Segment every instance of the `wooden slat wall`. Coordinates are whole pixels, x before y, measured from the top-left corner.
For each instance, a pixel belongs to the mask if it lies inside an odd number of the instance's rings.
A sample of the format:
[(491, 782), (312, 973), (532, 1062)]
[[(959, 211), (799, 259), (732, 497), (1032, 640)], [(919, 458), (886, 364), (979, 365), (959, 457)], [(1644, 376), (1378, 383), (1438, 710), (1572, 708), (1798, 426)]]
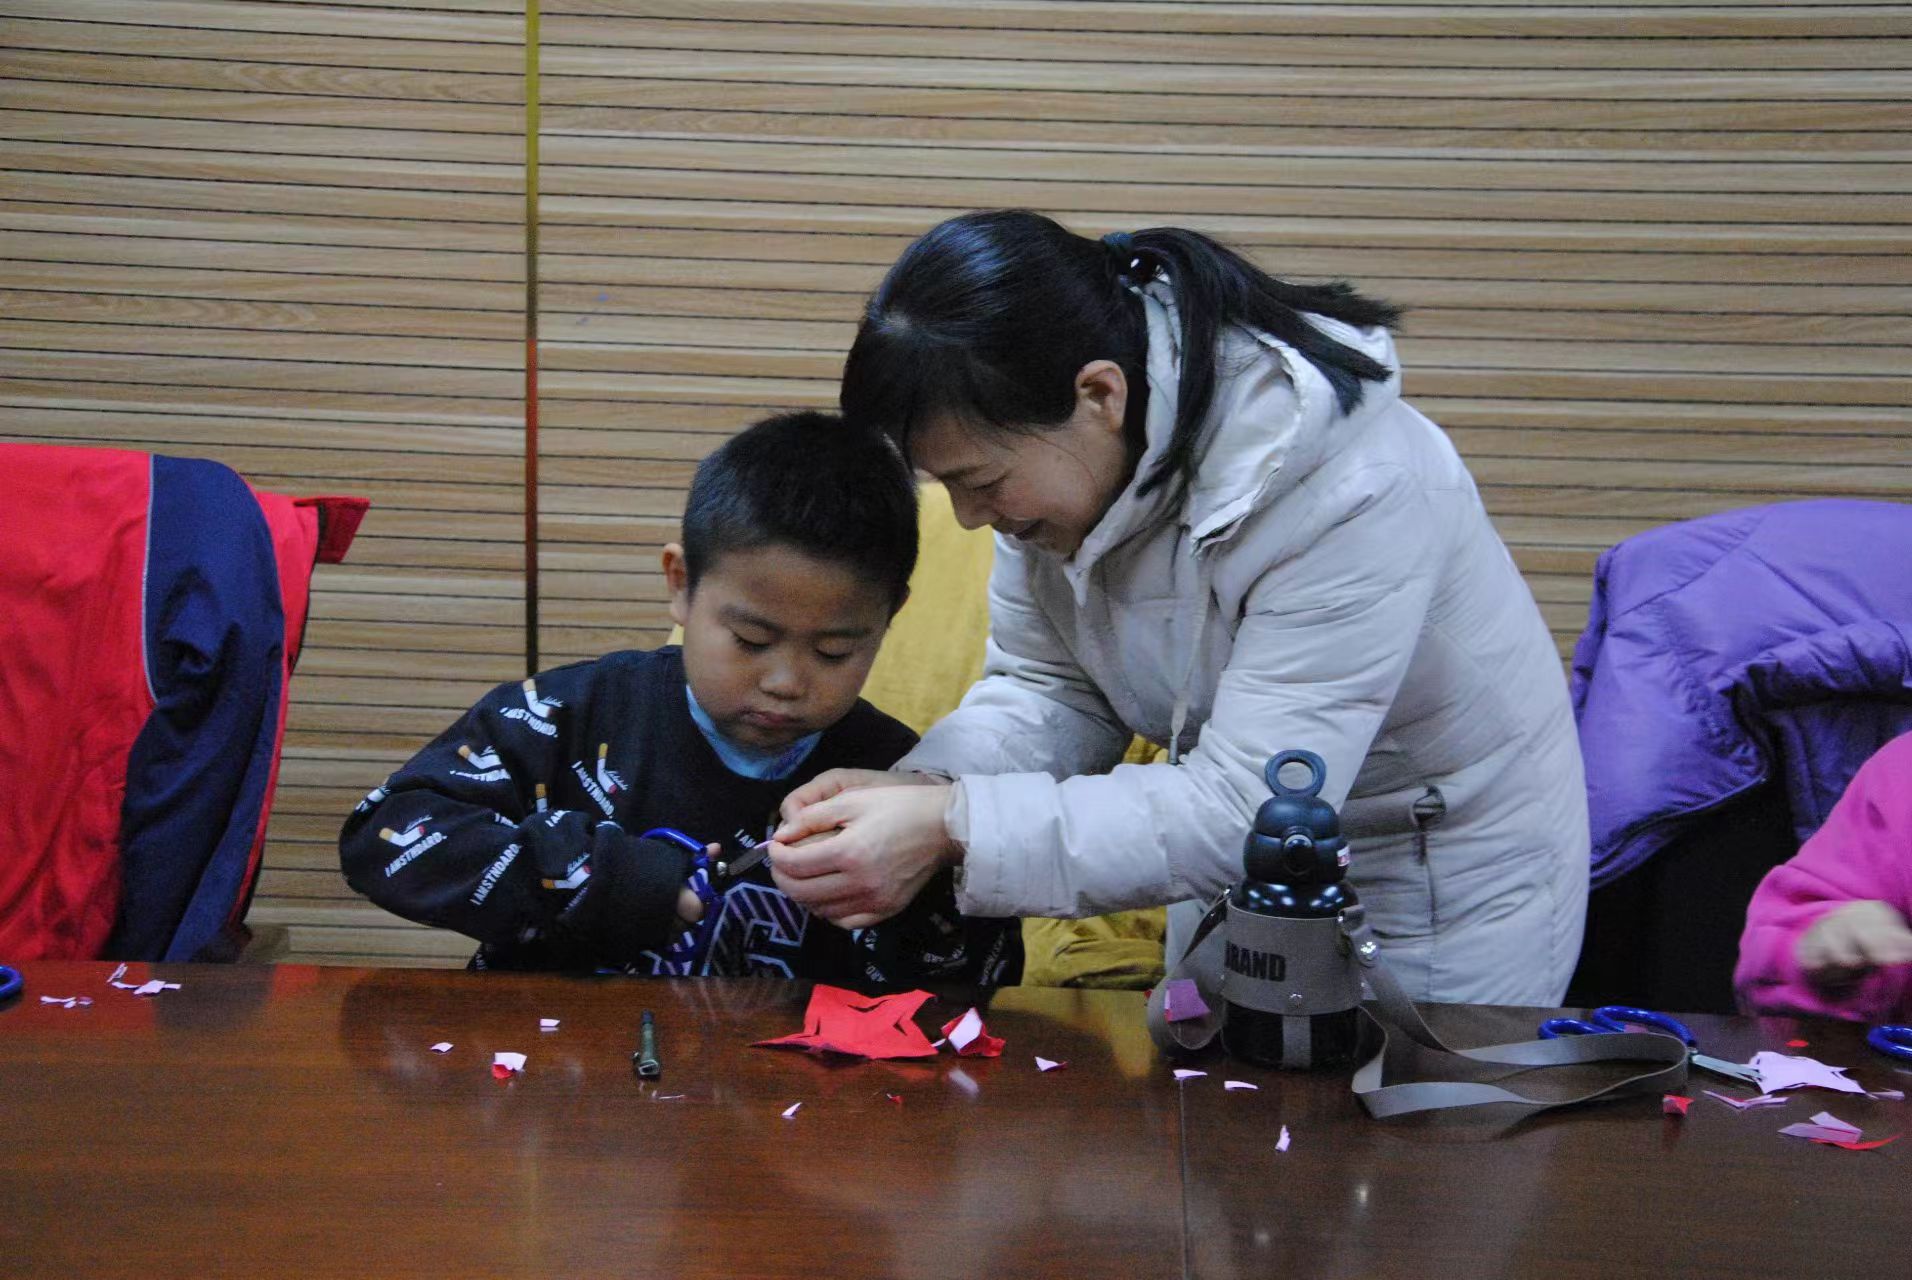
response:
[(676, 515), (687, 465), (719, 435), (772, 405), (828, 405), (859, 302), (908, 239), (942, 217), (974, 207), (1030, 205), (1090, 234), (1174, 222), (1221, 234), (1291, 279), (1345, 276), (1413, 308), (1403, 341), (1408, 395), (1454, 434), (1565, 649), (1582, 627), (1596, 552), (1647, 526), (1723, 508), (1812, 495), (1912, 496), (1908, 309), (1912, 239), (1912, 5), (1673, 5), (1053, 3), (1025, 0), (948, 4), (550, 0), (544, 5), (543, 372), (551, 465), (546, 646), (579, 657), (632, 632), (654, 639), (663, 623), (650, 548)]
[(219, 458), (265, 488), (367, 495), (375, 503), (346, 565), (319, 571), (252, 923), (284, 925), (299, 959), (463, 959), (468, 941), (409, 925), (352, 897), (337, 869), (336, 830), (355, 800), (473, 699), (475, 687), (522, 674), (523, 22), (518, 2), (354, 5), (93, 0), (0, 0), (0, 432), (8, 439), (103, 444)]
[[(1722, 508), (1819, 494), (1912, 498), (1909, 342), (1912, 4), (1312, 4), (983, 0), (977, 3), (548, 0), (543, 4), (541, 656), (546, 664), (661, 638), (667, 625), (654, 549), (673, 533), (690, 467), (722, 437), (764, 411), (829, 403), (859, 302), (908, 239), (948, 213), (1028, 204), (1091, 233), (1171, 222), (1214, 231), (1292, 279), (1346, 276), (1414, 308), (1403, 341), (1409, 395), (1454, 434), (1563, 645), (1579, 632), (1597, 551), (1641, 528)], [(13, 438), (93, 440), (218, 455), (268, 484), (369, 493), (380, 504), (348, 568), (323, 572), (257, 921), (291, 922), (300, 956), (453, 959), (465, 942), (403, 927), (345, 895), (330, 842), (346, 805), (485, 685), (521, 666), (519, 524), (523, 8), (519, 0), (341, 1), (0, 0), (0, 400)]]

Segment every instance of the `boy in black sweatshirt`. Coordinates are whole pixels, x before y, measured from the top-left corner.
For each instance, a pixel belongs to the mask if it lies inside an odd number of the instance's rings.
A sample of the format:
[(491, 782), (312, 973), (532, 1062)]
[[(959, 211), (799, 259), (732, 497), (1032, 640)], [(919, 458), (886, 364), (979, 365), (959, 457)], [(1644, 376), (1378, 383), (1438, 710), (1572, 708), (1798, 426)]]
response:
[(887, 626), (905, 598), (917, 551), (917, 499), (907, 466), (888, 442), (822, 413), (775, 416), (735, 436), (699, 465), (687, 500), (682, 543), (665, 546), (661, 560), (684, 645), (612, 654), (497, 688), (359, 804), (340, 834), (346, 880), (373, 901), (406, 918), (458, 930), (480, 941), (473, 967), (734, 975), (765, 972), (852, 985), (1016, 981), (1022, 961), (1018, 921), (962, 918), (945, 871), (898, 917), (850, 932), (810, 915), (776, 890), (763, 862), (734, 871), (774, 825), (782, 796), (828, 768), (886, 768), (915, 744), (911, 731), (858, 698)]

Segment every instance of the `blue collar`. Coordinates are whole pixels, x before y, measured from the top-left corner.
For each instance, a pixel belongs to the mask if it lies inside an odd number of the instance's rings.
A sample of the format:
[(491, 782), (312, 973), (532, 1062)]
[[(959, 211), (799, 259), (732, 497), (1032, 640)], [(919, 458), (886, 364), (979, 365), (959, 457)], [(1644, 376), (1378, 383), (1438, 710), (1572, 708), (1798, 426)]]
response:
[(821, 731), (805, 736), (787, 747), (772, 751), (759, 750), (737, 744), (724, 737), (706, 711), (702, 707), (687, 683), (685, 687), (691, 718), (720, 760), (729, 770), (741, 776), (762, 780), (778, 780), (789, 776), (806, 760), (822, 736)]

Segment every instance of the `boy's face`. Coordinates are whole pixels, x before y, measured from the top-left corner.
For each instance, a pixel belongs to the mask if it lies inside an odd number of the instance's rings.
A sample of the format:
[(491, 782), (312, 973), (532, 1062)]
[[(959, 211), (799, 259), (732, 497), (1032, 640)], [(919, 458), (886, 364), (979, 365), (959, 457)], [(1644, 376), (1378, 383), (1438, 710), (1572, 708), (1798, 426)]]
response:
[(773, 751), (834, 724), (853, 708), (891, 618), (889, 591), (858, 577), (850, 567), (777, 544), (723, 553), (708, 566), (693, 592), (681, 545), (673, 543), (663, 548), (663, 570), (672, 593), (671, 616), (684, 629), (683, 658), (690, 688), (723, 735), (738, 745)]

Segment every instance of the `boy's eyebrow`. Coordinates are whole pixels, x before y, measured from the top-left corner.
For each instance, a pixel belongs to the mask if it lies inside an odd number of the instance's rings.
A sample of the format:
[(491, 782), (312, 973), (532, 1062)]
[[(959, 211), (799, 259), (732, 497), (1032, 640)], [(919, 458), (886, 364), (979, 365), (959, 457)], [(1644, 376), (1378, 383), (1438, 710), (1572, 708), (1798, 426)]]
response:
[[(720, 619), (730, 625), (744, 625), (756, 627), (781, 637), (787, 629), (774, 622), (738, 605), (727, 604), (720, 607), (719, 612)], [(815, 633), (815, 639), (862, 639), (872, 634), (876, 628), (865, 626), (828, 629)]]

